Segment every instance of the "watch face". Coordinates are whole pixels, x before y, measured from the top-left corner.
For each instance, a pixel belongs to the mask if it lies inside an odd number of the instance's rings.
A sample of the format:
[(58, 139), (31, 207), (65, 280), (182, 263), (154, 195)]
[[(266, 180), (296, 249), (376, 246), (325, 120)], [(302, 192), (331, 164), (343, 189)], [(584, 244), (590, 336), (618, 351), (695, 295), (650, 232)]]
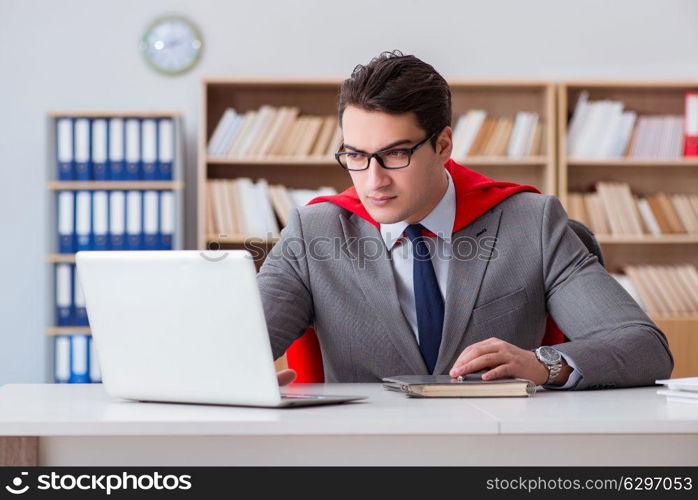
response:
[(556, 364), (561, 361), (561, 356), (559, 352), (555, 349), (549, 346), (542, 346), (538, 351), (539, 356), (542, 361), (549, 365)]
[(146, 30), (141, 45), (141, 49), (148, 64), (158, 71), (169, 75), (181, 74), (194, 66), (200, 57), (203, 46), (202, 38), (194, 25), (186, 19), (179, 17), (165, 17), (157, 20)]

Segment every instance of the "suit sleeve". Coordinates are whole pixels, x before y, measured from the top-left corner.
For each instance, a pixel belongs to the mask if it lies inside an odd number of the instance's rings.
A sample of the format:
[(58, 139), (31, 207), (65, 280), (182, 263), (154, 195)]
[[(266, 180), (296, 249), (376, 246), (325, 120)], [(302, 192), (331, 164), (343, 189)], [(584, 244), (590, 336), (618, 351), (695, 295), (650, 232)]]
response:
[(298, 209), (294, 209), (289, 216), (288, 224), (282, 230), (279, 239), (267, 256), (258, 273), (257, 278), (274, 359), (281, 357), (292, 342), (302, 335), (306, 327), (312, 323), (314, 314), (312, 295), (309, 286), (307, 256)]
[(602, 266), (595, 255), (590, 253), (568, 224), (568, 217), (557, 197), (549, 196), (543, 208), (541, 239), (546, 305), (551, 316), (570, 341), (554, 346), (561, 352), (574, 360), (582, 377), (574, 389), (591, 389), (653, 385), (655, 380), (669, 377), (673, 368), (673, 360), (665, 335), (618, 282)]

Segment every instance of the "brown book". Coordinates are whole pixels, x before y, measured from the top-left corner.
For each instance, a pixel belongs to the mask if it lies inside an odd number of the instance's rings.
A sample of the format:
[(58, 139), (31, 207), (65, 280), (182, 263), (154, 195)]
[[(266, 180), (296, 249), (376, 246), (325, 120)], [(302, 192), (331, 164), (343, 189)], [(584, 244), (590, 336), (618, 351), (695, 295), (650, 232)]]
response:
[(214, 215), (213, 200), (213, 196), (212, 181), (206, 182), (205, 217), (205, 235), (213, 234), (218, 232), (216, 227)]
[(636, 235), (643, 235), (645, 232), (641, 220), (641, 216), (637, 207), (637, 202), (631, 191), (629, 184), (625, 183), (617, 183), (616, 188), (623, 207), (623, 212), (626, 219), (626, 225), (631, 234)]
[(532, 140), (528, 152), (527, 151), (528, 156), (536, 156), (542, 154), (541, 147), (543, 125), (538, 121), (536, 125)]
[(228, 150), (227, 156), (235, 158), (240, 157), (241, 146), (256, 119), (258, 111), (252, 110), (245, 113), (245, 117)]
[(645, 279), (640, 269), (641, 266), (625, 266), (623, 269), (624, 273), (631, 279), (642, 299), (643, 304), (645, 305), (647, 310), (645, 312), (648, 314), (660, 314), (662, 308), (657, 301), (649, 283)]
[(252, 143), (246, 155), (247, 158), (255, 158), (260, 156), (260, 150), (263, 144), (267, 142), (270, 132), (280, 113), (280, 108), (272, 107), (271, 106), (265, 114), (262, 121), (259, 126), (257, 134)]
[(650, 290), (654, 295), (655, 299), (658, 303), (660, 307), (660, 314), (671, 314), (672, 310), (671, 300), (670, 300), (663, 283), (659, 278), (655, 271), (655, 266), (647, 265), (641, 267), (641, 273), (647, 283)]
[(671, 227), (668, 221), (667, 217), (665, 213), (662, 205), (659, 201), (658, 196), (656, 194), (645, 197), (648, 203), (656, 221), (659, 227), (661, 234), (668, 234), (672, 232)]
[(513, 378), (485, 381), (481, 380), (481, 373), (469, 374), (459, 378), (452, 378), (448, 375), (402, 375), (382, 378), (384, 388), (404, 393), (410, 397), (526, 397), (535, 394), (536, 386), (532, 381), (525, 379)]
[(288, 208), (286, 207), (280, 191), (284, 189), (284, 187), (280, 185), (269, 185), (269, 192), (273, 208), (282, 226), (286, 226), (288, 221)]
[(570, 208), (569, 212), (570, 217), (582, 223), (587, 227), (591, 228), (590, 218), (585, 205), (583, 193), (569, 193), (568, 197)]
[(508, 119), (503, 117), (498, 119), (495, 129), (489, 144), (487, 145), (483, 154), (485, 156), (499, 156), (498, 152), (506, 149), (506, 140), (508, 125)]
[(296, 144), (297, 137), (299, 136), (299, 131), (305, 120), (303, 116), (296, 116), (296, 117), (289, 130), (286, 136), (280, 149), (279, 155), (286, 157), (291, 156)]
[(611, 234), (609, 223), (603, 204), (598, 193), (589, 193), (584, 196), (585, 205), (587, 209), (587, 213), (589, 214), (589, 220), (592, 231), (598, 234), (607, 235)]
[(497, 123), (497, 118), (489, 117), (484, 120), (469, 150), (466, 154), (466, 156), (482, 156), (485, 149), (489, 141), (495, 130)]
[(680, 276), (680, 270), (678, 266), (663, 266), (663, 271), (665, 274), (667, 279), (671, 285), (671, 290), (675, 298), (681, 309), (681, 313), (685, 314), (690, 313), (695, 311), (690, 291)]
[(305, 157), (309, 156), (318, 137), (323, 123), (323, 117), (317, 116), (310, 116), (308, 122), (308, 124), (300, 143), (297, 153), (298, 156)]
[(309, 115), (305, 115), (299, 118), (300, 123), (296, 131), (296, 135), (291, 141), (290, 146), (290, 152), (291, 156), (298, 157), (301, 149), (302, 143), (310, 124), (312, 117)]
[(337, 123), (337, 118), (333, 115), (327, 115), (324, 119), (318, 138), (310, 154), (313, 156), (326, 156), (326, 151), (331, 140)]
[(288, 107), (283, 106), (278, 109), (268, 129), (264, 134), (264, 138), (259, 145), (256, 151), (257, 156), (262, 157), (268, 156), (272, 146), (276, 140), (281, 129), (286, 119), (289, 109)]
[(271, 146), (268, 153), (271, 156), (278, 156), (282, 154), (283, 147), (288, 138), (288, 136), (292, 129), (296, 121), (296, 119), (300, 111), (298, 107), (289, 107), (284, 115), (282, 124), (280, 125), (280, 129)]
[(670, 227), (672, 233), (685, 233), (686, 231), (677, 214), (668, 196), (665, 193), (661, 192), (657, 194), (658, 200), (664, 212)]
[(623, 216), (621, 203), (614, 183), (600, 181), (596, 183), (596, 190), (599, 195), (608, 219), (612, 235), (625, 235), (630, 234), (625, 222), (625, 217)]
[(698, 232), (698, 217), (696, 217), (691, 206), (688, 196), (679, 194), (670, 195), (670, 199), (678, 216), (687, 232), (691, 234)]
[(232, 222), (232, 233), (237, 236), (245, 236), (247, 233), (247, 229), (245, 225), (243, 211), (247, 207), (243, 207), (241, 201), (239, 185), (237, 179), (229, 179), (225, 181), (230, 205), (229, 208), (230, 215)]
[(333, 155), (339, 149), (343, 142), (343, 132), (341, 128), (337, 122), (335, 126), (334, 132), (330, 141), (328, 144), (328, 148), (326, 151), (326, 155)]

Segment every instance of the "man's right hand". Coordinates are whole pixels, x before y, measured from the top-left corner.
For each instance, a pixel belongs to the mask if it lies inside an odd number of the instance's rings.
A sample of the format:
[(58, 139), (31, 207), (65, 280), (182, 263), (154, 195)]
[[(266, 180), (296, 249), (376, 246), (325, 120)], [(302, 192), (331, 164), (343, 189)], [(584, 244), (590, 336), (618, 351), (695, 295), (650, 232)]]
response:
[(284, 386), (289, 384), (295, 380), (297, 373), (292, 369), (285, 369), (277, 372), (277, 377), (279, 386)]

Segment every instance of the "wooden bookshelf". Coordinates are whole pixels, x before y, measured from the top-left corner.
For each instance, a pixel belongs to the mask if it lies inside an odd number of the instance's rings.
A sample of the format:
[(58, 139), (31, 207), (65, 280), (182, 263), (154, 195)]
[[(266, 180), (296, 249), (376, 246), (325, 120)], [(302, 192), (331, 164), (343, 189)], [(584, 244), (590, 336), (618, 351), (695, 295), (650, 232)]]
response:
[[(244, 235), (227, 238), (205, 233), (206, 181), (212, 179), (246, 177), (256, 180), (263, 178), (270, 183), (277, 183), (293, 188), (317, 188), (321, 186), (332, 186), (340, 192), (351, 185), (350, 177), (336, 163), (332, 156), (300, 158), (293, 157), (230, 158), (206, 155), (208, 142), (226, 108), (231, 107), (240, 113), (259, 108), (263, 105), (282, 106), (297, 106), (303, 114), (336, 115), (339, 88), (343, 78), (278, 78), (274, 77), (252, 78), (207, 77), (202, 80), (198, 172), (198, 248), (205, 248), (214, 239), (220, 244), (234, 246), (242, 244)], [(449, 83), (452, 91), (453, 125), (459, 116), (473, 109), (483, 109), (492, 117), (514, 117), (518, 111), (536, 112), (542, 125), (541, 153), (531, 157), (519, 158), (477, 156), (453, 159), (496, 179), (531, 184), (547, 193), (556, 194), (555, 146), (555, 87), (553, 82), (538, 80), (450, 79)]]
[[(624, 158), (602, 159), (568, 158), (567, 136), (569, 123), (581, 92), (588, 91), (590, 101), (609, 99), (622, 101), (625, 109), (635, 111), (639, 116), (656, 115), (683, 115), (685, 108), (685, 92), (698, 90), (698, 81), (675, 81), (575, 80), (560, 82), (558, 86), (558, 118), (557, 123), (559, 198), (567, 208), (569, 192), (589, 192), (597, 181), (611, 181), (628, 183), (633, 194), (643, 196), (662, 191), (668, 194), (698, 194), (698, 158), (668, 158), (664, 159)], [(611, 272), (621, 272), (624, 265), (659, 265), (698, 264), (698, 234), (676, 234), (629, 236), (597, 234), (597, 239), (601, 245), (607, 269)], [(672, 376), (698, 376), (698, 315), (682, 316), (658, 316), (653, 318), (668, 337), (676, 363)]]

